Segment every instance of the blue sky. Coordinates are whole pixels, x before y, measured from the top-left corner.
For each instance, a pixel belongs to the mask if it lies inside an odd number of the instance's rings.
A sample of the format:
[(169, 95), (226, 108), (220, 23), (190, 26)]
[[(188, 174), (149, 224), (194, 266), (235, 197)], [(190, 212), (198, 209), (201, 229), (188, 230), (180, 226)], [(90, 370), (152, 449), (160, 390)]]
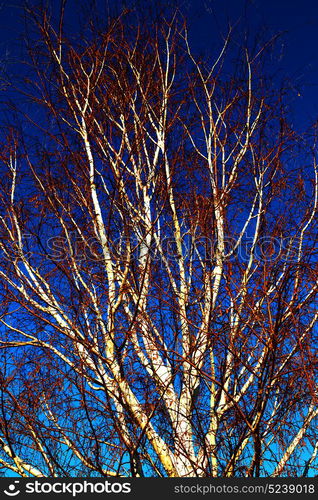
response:
[[(220, 32), (225, 32), (228, 23), (233, 24), (240, 20), (248, 26), (251, 39), (262, 31), (265, 39), (274, 34), (282, 33), (276, 43), (275, 56), (272, 61), (274, 71), (279, 71), (281, 77), (289, 81), (290, 89), (290, 103), (296, 127), (301, 127), (311, 123), (317, 119), (318, 113), (318, 2), (313, 0), (148, 0), (148, 5), (155, 6), (179, 3), (189, 22), (193, 41), (199, 51), (212, 50)], [(24, 28), (22, 6), (22, 0), (5, 0), (0, 2), (0, 61), (2, 68), (7, 68), (11, 64), (15, 64), (20, 55), (21, 34)], [(144, 0), (97, 0), (97, 3), (105, 5), (108, 1), (108, 9), (116, 9), (122, 3), (128, 5), (135, 3), (139, 9)], [(91, 1), (68, 0), (69, 9), (73, 12), (77, 10), (84, 4), (88, 5)], [(48, 0), (47, 4), (56, 6), (60, 3), (56, 0)]]
[(192, 20), (194, 24), (193, 28), (198, 42), (204, 46), (208, 44), (211, 36), (212, 26), (218, 24), (223, 27), (229, 22), (233, 23), (241, 19), (243, 24), (245, 19), (251, 33), (251, 38), (262, 31), (265, 38), (278, 33), (282, 34), (276, 42), (275, 56), (273, 60), (273, 69), (281, 72), (281, 76), (289, 80), (291, 88), (290, 98), (294, 111), (295, 118), (308, 123), (316, 120), (318, 115), (318, 2), (314, 0), (251, 0), (247, 1), (241, 0), (204, 0), (197, 2), (191, 2), (191, 10), (197, 10), (197, 20), (194, 15)]

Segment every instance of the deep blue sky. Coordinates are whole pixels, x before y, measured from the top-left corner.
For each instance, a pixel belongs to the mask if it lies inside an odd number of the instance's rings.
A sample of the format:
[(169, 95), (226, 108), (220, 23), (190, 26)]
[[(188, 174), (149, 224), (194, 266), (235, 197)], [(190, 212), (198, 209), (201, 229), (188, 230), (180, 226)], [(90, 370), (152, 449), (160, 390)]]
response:
[[(282, 77), (288, 78), (290, 85), (290, 105), (293, 112), (296, 127), (315, 121), (318, 117), (318, 1), (313, 0), (166, 0), (148, 0), (148, 4), (155, 5), (164, 5), (177, 3), (181, 4), (190, 25), (192, 37), (198, 50), (212, 50), (218, 35), (218, 30), (225, 32), (228, 23), (233, 24), (240, 19), (250, 28), (251, 38), (263, 30), (265, 38), (269, 38), (271, 34), (283, 33), (276, 43), (275, 59), (273, 57), (273, 71), (279, 71)], [(0, 0), (0, 60), (2, 68), (9, 68), (20, 56), (18, 39), (23, 30), (22, 0)], [(110, 6), (116, 8), (121, 2), (128, 5), (132, 3), (141, 5), (143, 0), (108, 0)], [(75, 11), (82, 5), (89, 4), (89, 0), (68, 0), (70, 10)], [(47, 0), (49, 5), (59, 5), (59, 0)], [(107, 0), (96, 0), (102, 3)]]
[(217, 18), (221, 26), (225, 26), (228, 21), (233, 22), (240, 19), (250, 27), (251, 38), (262, 31), (265, 39), (277, 33), (282, 33), (277, 41), (272, 60), (274, 72), (279, 71), (282, 77), (288, 79), (291, 91), (289, 96), (296, 120), (298, 116), (300, 121), (306, 123), (314, 121), (318, 118), (318, 0), (212, 0), (200, 2), (191, 2), (193, 10), (195, 4), (201, 4), (201, 8), (196, 11), (202, 13), (196, 20), (193, 16), (194, 28), (198, 42), (204, 45), (208, 44), (211, 31), (212, 17)]

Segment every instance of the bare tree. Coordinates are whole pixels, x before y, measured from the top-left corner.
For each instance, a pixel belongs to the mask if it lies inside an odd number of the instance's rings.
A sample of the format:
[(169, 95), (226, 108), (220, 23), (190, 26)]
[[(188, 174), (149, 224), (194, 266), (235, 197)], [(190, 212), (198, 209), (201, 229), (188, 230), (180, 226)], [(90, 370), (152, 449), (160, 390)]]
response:
[(298, 151), (300, 140), (285, 119), (281, 94), (269, 91), (261, 77), (260, 53), (253, 54), (244, 48), (236, 77), (227, 77), (226, 55), (232, 44), (229, 34), (215, 59), (200, 61), (192, 51), (186, 26), (178, 16), (151, 27), (131, 25), (127, 13), (112, 21), (102, 33), (91, 32), (87, 39), (67, 41), (62, 21), (56, 30), (45, 12), (33, 16), (40, 35), (30, 52), (35, 75), (22, 88), (34, 104), (23, 132), (11, 127), (2, 148), (0, 240), (1, 320), (1, 467), (23, 476), (258, 476), (305, 475), (316, 469), (317, 377), (317, 270), (316, 249), (318, 173), (314, 138), (304, 153)]

